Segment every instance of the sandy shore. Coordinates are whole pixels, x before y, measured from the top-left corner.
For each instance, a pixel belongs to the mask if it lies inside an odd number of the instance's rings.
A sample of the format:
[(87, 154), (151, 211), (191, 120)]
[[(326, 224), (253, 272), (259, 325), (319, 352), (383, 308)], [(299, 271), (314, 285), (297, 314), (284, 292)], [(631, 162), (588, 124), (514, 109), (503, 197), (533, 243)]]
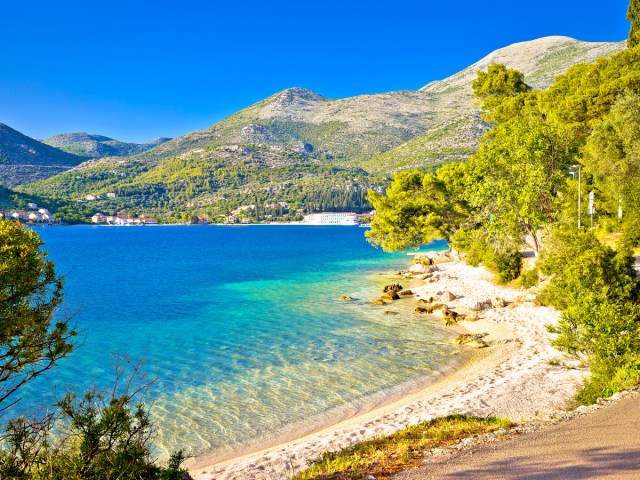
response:
[(582, 372), (548, 364), (551, 359), (561, 359), (562, 355), (552, 347), (546, 325), (556, 323), (559, 313), (550, 308), (537, 306), (530, 302), (515, 302), (524, 293), (519, 290), (496, 286), (491, 280), (491, 275), (482, 268), (474, 268), (461, 263), (438, 264), (439, 271), (434, 274), (435, 281), (414, 289), (417, 299), (450, 292), (457, 296), (455, 300), (446, 302), (451, 309), (464, 313), (477, 303), (498, 297), (507, 301), (508, 305), (501, 308), (492, 308), (480, 314), (480, 319), (474, 322), (464, 321), (458, 324), (470, 333), (489, 334), (484, 338), (490, 347), (471, 351), (465, 363), (439, 380), (420, 391), (366, 413), (307, 436), (255, 453), (217, 464), (210, 464), (212, 460), (204, 457), (195, 460), (190, 467), (195, 480), (257, 479), (290, 479), (293, 473), (305, 469), (307, 462), (327, 451), (334, 450), (440, 416), (456, 413), (484, 416), (495, 415), (519, 421), (552, 415), (565, 407), (581, 378)]

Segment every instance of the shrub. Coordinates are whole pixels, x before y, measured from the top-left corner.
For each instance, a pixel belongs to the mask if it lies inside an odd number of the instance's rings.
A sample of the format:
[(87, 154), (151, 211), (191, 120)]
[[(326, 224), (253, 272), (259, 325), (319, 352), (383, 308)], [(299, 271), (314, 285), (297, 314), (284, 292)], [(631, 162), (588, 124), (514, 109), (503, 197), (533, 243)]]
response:
[(541, 296), (544, 301), (561, 309), (563, 313), (554, 331), (559, 334), (554, 344), (559, 348), (575, 356), (588, 359), (592, 374), (576, 397), (578, 403), (592, 403), (599, 397), (604, 397), (638, 382), (640, 373), (640, 286), (633, 267), (633, 259), (628, 246), (622, 246), (617, 250), (601, 244), (590, 232), (577, 232), (559, 226), (553, 232), (539, 261), (540, 269), (552, 278)]
[(527, 289), (536, 286), (539, 282), (539, 272), (537, 268), (533, 268), (535, 269), (528, 270), (522, 273), (520, 277), (520, 286), (525, 289)]

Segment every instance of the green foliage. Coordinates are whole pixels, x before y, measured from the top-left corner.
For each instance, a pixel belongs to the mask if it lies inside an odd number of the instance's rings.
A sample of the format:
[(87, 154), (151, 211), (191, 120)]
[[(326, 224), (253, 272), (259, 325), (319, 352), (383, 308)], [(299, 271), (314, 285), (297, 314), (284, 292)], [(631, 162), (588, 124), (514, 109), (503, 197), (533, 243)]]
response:
[(43, 242), (36, 233), (13, 221), (0, 220), (0, 411), (6, 408), (7, 401), (19, 388), (50, 369), (61, 359), (67, 356), (73, 349), (76, 332), (70, 326), (68, 317), (55, 315), (63, 299), (63, 278), (55, 273), (53, 262), (47, 260), (47, 254), (41, 248)]
[(173, 453), (167, 467), (154, 465), (149, 444), (154, 430), (142, 397), (150, 384), (139, 373), (135, 365), (130, 377), (124, 378), (125, 364), (120, 364), (114, 386), (109, 392), (91, 390), (80, 398), (70, 392), (57, 402), (55, 413), (36, 421), (23, 417), (7, 422), (4, 433), (4, 450), (0, 450), (0, 478), (27, 480), (108, 480), (116, 478), (123, 480), (185, 480), (191, 477), (180, 466), (184, 458), (182, 452)]
[(630, 0), (626, 19), (631, 22), (631, 25), (627, 43), (629, 48), (632, 48), (640, 44), (640, 0)]
[(436, 239), (449, 239), (466, 218), (466, 206), (462, 198), (464, 172), (466, 167), (462, 164), (450, 164), (442, 167), (434, 174), (418, 172), (403, 172), (397, 175), (384, 196), (370, 190), (368, 197), (377, 213), (372, 220), (371, 230), (365, 233), (370, 243), (387, 251), (400, 250), (427, 244)]
[[(372, 208), (366, 198), (367, 188), (381, 188), (382, 180), (370, 176), (361, 170), (320, 165), (303, 157), (287, 156), (284, 162), (281, 157), (275, 158), (270, 150), (255, 146), (239, 149), (209, 149), (193, 155), (168, 159), (154, 166), (137, 161), (129, 161), (125, 168), (108, 160), (82, 171), (70, 172), (23, 189), (47, 196), (62, 190), (67, 197), (80, 197), (90, 193), (103, 196), (100, 200), (83, 203), (75, 202), (76, 210), (88, 217), (99, 211), (105, 215), (116, 214), (146, 213), (172, 220), (181, 219), (183, 214), (207, 216), (212, 219), (221, 216), (242, 205), (257, 205), (250, 221), (264, 221), (268, 216), (283, 218), (289, 213), (265, 209), (265, 204), (288, 202), (292, 215), (317, 211), (367, 211)], [(109, 192), (117, 193), (117, 198), (109, 199), (104, 196)]]
[(474, 213), (475, 221), (487, 232), (489, 245), (497, 252), (510, 252), (518, 249), (523, 241), (529, 241), (534, 250), (539, 251), (538, 230), (553, 221), (558, 207), (558, 196), (566, 187), (566, 166), (572, 162), (576, 147), (568, 141), (561, 131), (537, 116), (526, 116), (515, 118), (497, 126), (475, 155), (469, 161), (466, 197)]
[(627, 92), (620, 96), (608, 115), (600, 123), (596, 124), (583, 149), (586, 172), (593, 177), (594, 185), (598, 191), (599, 206), (602, 213), (616, 216), (620, 205), (624, 213), (624, 223), (636, 225), (640, 218), (640, 94)]
[(564, 74), (557, 77), (555, 83), (546, 91), (538, 94), (538, 105), (541, 112), (551, 121), (568, 127), (577, 141), (584, 143), (592, 128), (607, 115), (620, 96), (626, 92), (640, 93), (640, 49), (632, 48), (618, 53), (607, 59), (601, 58), (594, 64), (581, 64), (573, 66)]
[(496, 274), (495, 278), (498, 284), (502, 284), (507, 283), (519, 277), (521, 268), (522, 259), (520, 251), (504, 252), (495, 253), (488, 249), (483, 259), (483, 262), (485, 266)]
[(539, 273), (538, 268), (533, 268), (522, 273), (519, 280), (521, 288), (527, 289), (536, 286), (539, 282)]
[(617, 251), (599, 242), (590, 231), (577, 232), (574, 227), (559, 225), (547, 239), (538, 264), (542, 273), (553, 276), (543, 296), (546, 302), (562, 310), (568, 309), (571, 304), (582, 296), (594, 291), (600, 301), (609, 300), (615, 302), (629, 302), (638, 297), (640, 287), (633, 267), (633, 259), (628, 249), (622, 248)]
[(541, 296), (542, 300), (561, 309), (562, 315), (556, 329), (558, 336), (555, 344), (560, 348), (576, 356), (588, 359), (593, 373), (578, 396), (578, 401), (592, 403), (596, 398), (609, 395), (638, 378), (637, 372), (640, 358), (640, 284), (633, 268), (633, 259), (629, 250), (623, 246), (617, 251), (601, 243), (589, 232), (576, 232), (568, 227), (558, 226), (548, 240), (539, 262), (540, 270), (547, 275), (551, 275), (551, 280)]
[[(474, 97), (479, 100), (480, 106), (485, 112), (483, 119), (489, 122), (496, 122), (506, 117), (502, 114), (497, 118), (491, 113), (507, 101), (511, 100), (515, 97), (519, 97), (524, 93), (528, 92), (532, 89), (524, 82), (524, 74), (514, 69), (506, 69), (505, 64), (494, 64), (489, 65), (487, 72), (482, 71), (478, 71), (476, 80), (473, 81), (472, 85)], [(514, 104), (506, 110), (513, 110)], [(523, 96), (517, 103), (523, 102)]]

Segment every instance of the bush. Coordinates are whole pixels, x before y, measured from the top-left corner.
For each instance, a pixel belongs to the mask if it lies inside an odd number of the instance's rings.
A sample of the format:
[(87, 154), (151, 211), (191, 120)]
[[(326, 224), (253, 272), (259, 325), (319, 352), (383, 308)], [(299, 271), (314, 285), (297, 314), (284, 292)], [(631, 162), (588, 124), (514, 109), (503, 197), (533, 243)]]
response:
[(539, 272), (537, 268), (533, 268), (535, 269), (528, 270), (522, 273), (519, 280), (521, 288), (527, 289), (536, 286), (539, 282)]
[(134, 369), (127, 378), (123, 378), (124, 367), (118, 365), (116, 381), (112, 389), (106, 392), (92, 390), (79, 397), (70, 392), (57, 402), (54, 413), (36, 421), (23, 417), (12, 420), (6, 424), (3, 437), (4, 445), (0, 453), (0, 478), (19, 480), (104, 480), (114, 479), (125, 480), (185, 480), (191, 477), (180, 466), (184, 458), (182, 451), (173, 454), (166, 468), (155, 464), (151, 454), (151, 440), (154, 430), (144, 400), (144, 394), (151, 384), (138, 372), (139, 367), (126, 363)]
[(520, 252), (496, 253), (487, 250), (483, 258), (484, 265), (490, 270), (495, 273), (495, 278), (498, 284), (503, 284), (512, 281), (519, 277), (521, 268), (522, 258)]
[(616, 250), (602, 244), (589, 232), (577, 232), (559, 226), (553, 232), (539, 261), (540, 270), (553, 277), (539, 298), (563, 311), (555, 331), (559, 335), (554, 343), (559, 348), (577, 357), (588, 359), (592, 374), (577, 397), (579, 403), (592, 403), (599, 397), (604, 397), (636, 383), (640, 377), (640, 286), (633, 267), (633, 258), (628, 247), (623, 246)]

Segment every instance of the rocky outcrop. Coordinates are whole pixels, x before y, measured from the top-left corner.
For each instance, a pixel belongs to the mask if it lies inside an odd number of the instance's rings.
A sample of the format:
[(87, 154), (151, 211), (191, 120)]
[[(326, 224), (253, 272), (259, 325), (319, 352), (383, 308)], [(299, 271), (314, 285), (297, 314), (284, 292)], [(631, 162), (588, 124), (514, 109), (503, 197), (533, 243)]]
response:
[(384, 300), (397, 300), (401, 298), (397, 292), (398, 291), (391, 290), (385, 292), (381, 298)]
[(479, 349), (480, 348), (485, 348), (489, 346), (487, 342), (482, 339), (489, 334), (459, 334), (454, 341), (455, 344), (460, 345), (466, 345), (466, 346)]
[(481, 312), (485, 311), (493, 307), (492, 301), (488, 299), (488, 300), (478, 302), (472, 307), (471, 308), (472, 311)]
[(403, 290), (403, 288), (399, 283), (395, 282), (393, 283), (385, 286), (382, 291), (385, 293), (392, 291), (395, 292), (399, 292)]
[(462, 316), (457, 312), (452, 310), (446, 309), (447, 310), (442, 310), (443, 319), (445, 323), (446, 326), (451, 326), (458, 323), (462, 318)]

